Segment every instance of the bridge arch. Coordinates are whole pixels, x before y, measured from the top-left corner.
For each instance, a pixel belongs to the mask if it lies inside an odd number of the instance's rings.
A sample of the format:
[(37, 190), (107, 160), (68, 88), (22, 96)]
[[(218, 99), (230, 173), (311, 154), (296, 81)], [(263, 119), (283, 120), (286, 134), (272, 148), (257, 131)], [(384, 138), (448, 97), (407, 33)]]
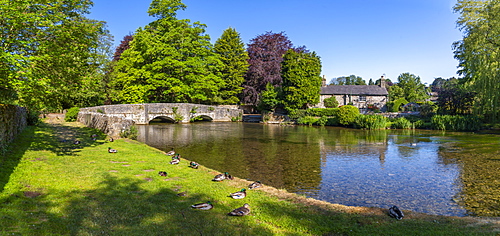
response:
[(190, 122), (205, 121), (213, 121), (213, 118), (207, 115), (198, 115), (196, 116), (192, 116), (192, 119), (191, 117)]
[(172, 118), (168, 116), (158, 116), (156, 117), (155, 117), (148, 122), (149, 124), (162, 123), (175, 123), (175, 120)]

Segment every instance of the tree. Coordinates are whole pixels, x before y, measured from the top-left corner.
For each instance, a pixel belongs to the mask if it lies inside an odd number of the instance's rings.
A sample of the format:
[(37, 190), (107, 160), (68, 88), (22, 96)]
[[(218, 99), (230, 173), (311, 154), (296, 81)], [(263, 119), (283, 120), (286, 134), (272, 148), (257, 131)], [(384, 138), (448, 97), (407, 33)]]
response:
[(366, 85), (366, 83), (361, 77), (353, 75), (349, 75), (351, 76), (346, 76), (338, 77), (332, 80), (330, 84), (341, 85)]
[(266, 90), (262, 91), (261, 94), (261, 98), (258, 105), (258, 110), (263, 111), (270, 111), (274, 112), (276, 108), (282, 104), (283, 103), (282, 98), (283, 97), (282, 92), (282, 88), (280, 87), (275, 87), (271, 84), (269, 82), (266, 86)]
[(439, 94), (437, 102), (439, 109), (439, 114), (450, 115), (468, 115), (472, 114), (473, 110), (474, 99), (476, 95), (473, 91), (468, 90), (461, 82), (461, 81), (455, 78), (451, 78), (443, 81), (441, 86), (439, 90)]
[(220, 88), (226, 86), (220, 78), (220, 69), (223, 65), (213, 50), (209, 35), (205, 34), (205, 25), (198, 22), (192, 23), (188, 20), (176, 20), (176, 11), (187, 7), (179, 0), (154, 0), (148, 11), (149, 15), (158, 18), (143, 28), (139, 28), (130, 44), (130, 48), (124, 51), (115, 68), (115, 88), (118, 92), (117, 101), (128, 103), (159, 102), (182, 102), (210, 104), (220, 102), (219, 92)]
[(117, 47), (113, 56), (113, 61), (119, 61), (122, 53), (126, 50), (130, 48), (130, 43), (133, 39), (133, 35), (131, 34), (125, 36), (124, 37), (119, 46)]
[(321, 70), (321, 63), (320, 59), (315, 52), (310, 52), (303, 47), (296, 49), (289, 49), (283, 57), (282, 68), (282, 74), (283, 82), (282, 86), (283, 90), (283, 102), (287, 110), (293, 110), (303, 108), (307, 108), (308, 105), (313, 104), (317, 104), (319, 100), (320, 89), (322, 81), (322, 77), (320, 76)]
[(260, 93), (265, 90), (268, 83), (276, 87), (281, 86), (282, 82), (281, 73), (281, 63), (283, 60), (283, 55), (292, 47), (292, 43), (283, 32), (278, 33), (266, 32), (266, 33), (258, 36), (250, 41), (247, 49), (249, 57), (249, 67), (245, 77), (245, 81), (243, 85), (243, 91), (241, 95), (241, 99), (243, 103), (254, 105), (257, 105), (260, 99)]
[(243, 88), (242, 85), (244, 81), (244, 76), (248, 69), (249, 65), (247, 60), (250, 59), (238, 32), (232, 28), (228, 28), (223, 33), (219, 39), (214, 43), (214, 50), (218, 55), (223, 64), (221, 71), (222, 80), (224, 81), (225, 86), (221, 88), (220, 95), (223, 104), (234, 104), (239, 102), (239, 98), (237, 97), (241, 92)]
[(398, 83), (391, 87), (391, 91), (392, 95), (391, 99), (397, 98), (404, 98), (410, 102), (421, 102), (428, 98), (429, 96), (426, 89), (424, 84), (423, 84), (418, 76), (408, 73), (404, 73), (398, 76)]
[(110, 38), (104, 22), (92, 20), (85, 17), (93, 2), (86, 0), (73, 0), (48, 4), (44, 1), (12, 1), (0, 0), (0, 15), (0, 45), (2, 49), (0, 53), (0, 86), (5, 90), (14, 91), (17, 95), (17, 103), (35, 109), (57, 109), (68, 108), (84, 101), (88, 104), (100, 99), (99, 91), (91, 94), (88, 88), (94, 89), (92, 84), (99, 80), (101, 64)]
[(459, 75), (464, 76), (461, 79), (468, 90), (476, 92), (476, 99), (477, 103), (474, 107), (476, 113), (484, 115), (488, 119), (493, 122), (498, 121), (500, 114), (500, 61), (499, 57), (500, 53), (500, 0), (490, 0), (486, 1), (476, 0), (459, 0), (453, 9), (460, 14), (457, 25), (464, 34), (463, 40), (453, 43), (455, 57), (459, 62)]

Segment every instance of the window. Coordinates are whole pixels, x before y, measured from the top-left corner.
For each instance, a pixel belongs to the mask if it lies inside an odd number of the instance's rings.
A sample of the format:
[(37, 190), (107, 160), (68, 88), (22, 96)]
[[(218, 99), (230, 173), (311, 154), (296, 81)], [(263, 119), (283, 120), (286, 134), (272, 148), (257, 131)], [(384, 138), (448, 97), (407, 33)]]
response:
[(359, 101), (361, 102), (362, 101), (366, 101), (366, 96), (359, 96)]

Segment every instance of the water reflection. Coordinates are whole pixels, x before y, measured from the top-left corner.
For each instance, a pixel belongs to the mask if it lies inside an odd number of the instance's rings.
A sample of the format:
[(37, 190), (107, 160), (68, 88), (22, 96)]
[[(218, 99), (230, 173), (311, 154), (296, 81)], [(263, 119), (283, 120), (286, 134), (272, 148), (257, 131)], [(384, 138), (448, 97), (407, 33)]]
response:
[(269, 185), (329, 202), (355, 206), (367, 206), (387, 208), (394, 204), (406, 209), (433, 214), (462, 216), (467, 214), (467, 209), (458, 204), (465, 198), (460, 193), (463, 183), (461, 179), (461, 166), (457, 160), (449, 157), (443, 147), (457, 138), (438, 133), (423, 131), (367, 131), (328, 127), (282, 126), (241, 123), (195, 123), (187, 124), (153, 125), (139, 126), (139, 140), (162, 150), (169, 150), (173, 147), (186, 158), (211, 168), (250, 180), (259, 180)]

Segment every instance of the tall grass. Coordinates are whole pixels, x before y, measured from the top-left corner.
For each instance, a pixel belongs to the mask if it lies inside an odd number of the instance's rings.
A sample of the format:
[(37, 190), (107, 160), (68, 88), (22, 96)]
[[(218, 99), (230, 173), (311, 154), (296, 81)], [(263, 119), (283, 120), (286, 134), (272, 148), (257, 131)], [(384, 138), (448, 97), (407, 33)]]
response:
[(355, 123), (356, 127), (363, 129), (368, 129), (372, 130), (377, 129), (384, 129), (386, 128), (388, 123), (388, 119), (386, 117), (379, 115), (358, 115), (355, 120)]

